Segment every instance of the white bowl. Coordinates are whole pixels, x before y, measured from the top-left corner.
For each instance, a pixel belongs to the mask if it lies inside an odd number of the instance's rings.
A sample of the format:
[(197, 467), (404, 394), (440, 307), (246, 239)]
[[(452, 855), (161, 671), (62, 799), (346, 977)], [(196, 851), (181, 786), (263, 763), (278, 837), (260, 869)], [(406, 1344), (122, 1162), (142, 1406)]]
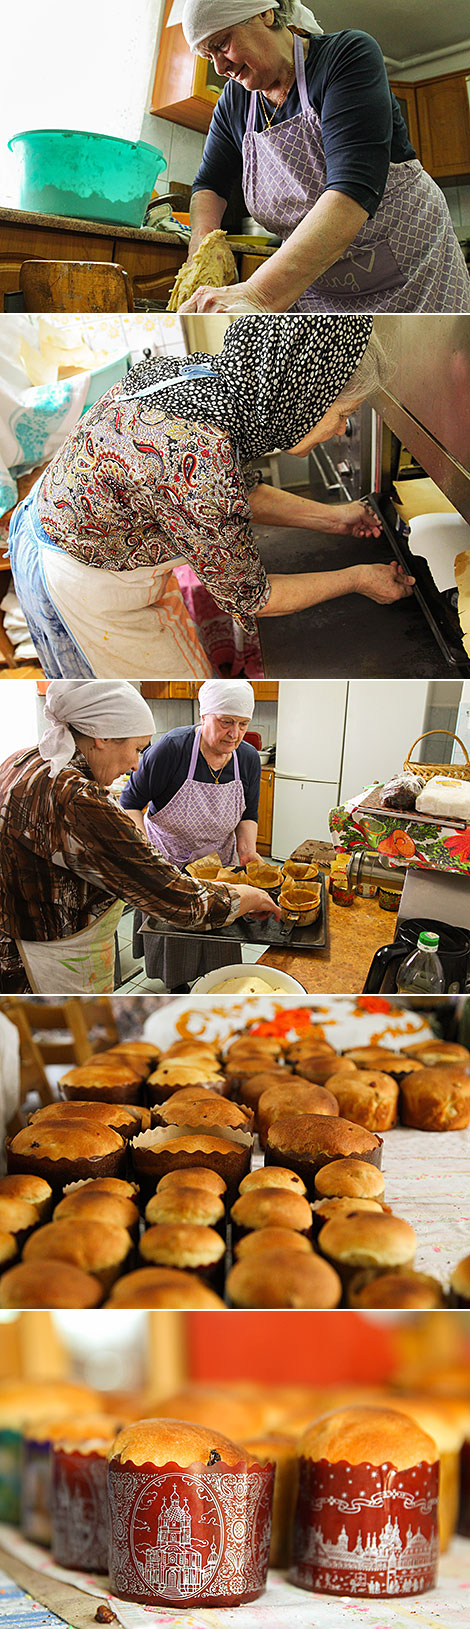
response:
[[(215, 987), (229, 979), (243, 979), (251, 976), (262, 978), (269, 987), (279, 987), (281, 991), (299, 991), (306, 994), (305, 987), (297, 980), (291, 976), (277, 969), (264, 964), (248, 964), (230, 964), (214, 969), (204, 976), (198, 979), (192, 987), (191, 994), (208, 993), (213, 991)], [(236, 991), (231, 994), (223, 992), (223, 998), (229, 1000), (236, 996)]]

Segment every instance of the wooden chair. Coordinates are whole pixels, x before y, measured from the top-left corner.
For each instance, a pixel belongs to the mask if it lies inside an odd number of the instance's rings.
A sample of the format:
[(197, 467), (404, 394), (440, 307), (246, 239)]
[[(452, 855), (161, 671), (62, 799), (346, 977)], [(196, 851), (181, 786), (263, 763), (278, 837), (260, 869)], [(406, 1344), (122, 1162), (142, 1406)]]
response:
[(111, 262), (61, 261), (32, 259), (22, 262), (20, 274), (20, 289), (24, 302), (24, 309), (29, 312), (125, 312), (134, 310), (132, 287), (129, 277), (122, 267)]
[[(15, 1133), (22, 1126), (21, 1106), (31, 1090), (37, 1092), (43, 1105), (53, 1101), (55, 1096), (47, 1075), (47, 1065), (80, 1064), (87, 1062), (93, 1052), (107, 1044), (112, 1045), (120, 1038), (110, 1002), (105, 998), (85, 998), (72, 997), (62, 1002), (49, 1001), (37, 1002), (32, 998), (4, 997), (0, 1003), (1, 1010), (17, 1027), (20, 1037), (21, 1080), (20, 1085), (20, 1108), (9, 1128), (10, 1134)], [(93, 1032), (98, 1026), (103, 1034), (93, 1037)]]

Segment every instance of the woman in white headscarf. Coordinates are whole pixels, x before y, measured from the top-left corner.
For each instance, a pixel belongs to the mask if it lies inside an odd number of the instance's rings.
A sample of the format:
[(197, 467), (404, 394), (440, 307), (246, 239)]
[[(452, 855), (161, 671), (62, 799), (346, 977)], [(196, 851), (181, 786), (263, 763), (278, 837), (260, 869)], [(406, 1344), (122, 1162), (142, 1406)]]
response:
[(115, 778), (137, 769), (140, 754), (149, 744), (153, 730), (152, 712), (138, 691), (126, 681), (54, 681), (47, 687), (45, 715), (46, 729), (37, 748), (13, 754), (0, 768), (0, 991), (45, 993), (105, 993), (114, 987), (114, 937), (125, 902), (190, 929), (202, 926), (215, 929), (247, 912), (272, 913), (272, 900), (259, 889), (200, 884), (155, 850), (107, 793)]
[(282, 616), (338, 595), (360, 593), (388, 604), (410, 591), (396, 566), (358, 563), (348, 570), (267, 576), (253, 537), (252, 518), (274, 525), (343, 532), (374, 542), (381, 526), (365, 504), (321, 505), (263, 485), (251, 497), (246, 465), (276, 448), (305, 453), (312, 444), (334, 435), (350, 410), (377, 384), (376, 351), (370, 363), (372, 320), (368, 318), (244, 317), (229, 327), (221, 354), (195, 353), (187, 359), (161, 357), (138, 364), (85, 414), (48, 467), (39, 486), (15, 512), (10, 525), (10, 554), (16, 590), (46, 677), (113, 676), (201, 680), (212, 675), (212, 665), (196, 635), (171, 568), (187, 563), (221, 611), (237, 621), (237, 633), (253, 641), (258, 616)]
[[(119, 801), (138, 827), (167, 859), (182, 866), (216, 852), (224, 869), (255, 860), (260, 782), (260, 758), (254, 746), (244, 740), (256, 704), (252, 687), (246, 680), (207, 680), (199, 691), (200, 725), (173, 729), (143, 753), (137, 770), (132, 773)], [(207, 942), (143, 933), (147, 976), (162, 977), (168, 988), (179, 987), (215, 967), (242, 960), (240, 947), (225, 941)], [(137, 955), (142, 945), (141, 913), (135, 913), (134, 950)]]
[(423, 169), (409, 140), (397, 100), (391, 93), (381, 50), (374, 38), (353, 28), (325, 34), (308, 8), (297, 0), (274, 0), (266, 10), (253, 0), (187, 0), (179, 11), (173, 6), (171, 21), (180, 19), (191, 51), (213, 61), (217, 74), (229, 79), (215, 107), (201, 165), (195, 179), (191, 210), (192, 233), (190, 256), (208, 233), (220, 226), (234, 181), (240, 182), (248, 211), (262, 228), (283, 239), (282, 247), (237, 288), (200, 288), (181, 308), (188, 311), (433, 312), (469, 312), (470, 286), (466, 267), (442, 190)]

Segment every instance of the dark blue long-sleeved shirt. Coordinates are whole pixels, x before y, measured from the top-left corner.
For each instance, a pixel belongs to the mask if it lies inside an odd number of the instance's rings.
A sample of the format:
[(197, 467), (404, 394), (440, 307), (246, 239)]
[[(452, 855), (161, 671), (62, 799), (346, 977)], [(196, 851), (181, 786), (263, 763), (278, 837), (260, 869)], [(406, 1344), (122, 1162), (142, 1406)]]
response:
[[(337, 33), (312, 36), (306, 61), (306, 79), (310, 104), (319, 115), (326, 163), (326, 190), (336, 190), (356, 200), (372, 218), (384, 193), (390, 163), (400, 163), (416, 157), (397, 101), (390, 89), (382, 53), (377, 42), (365, 32), (345, 30)], [(250, 93), (234, 81), (228, 81), (214, 109), (202, 159), (192, 190), (210, 189), (227, 200), (234, 181), (242, 178), (242, 144), (248, 118)], [(296, 81), (281, 108), (275, 111), (272, 128), (298, 115), (302, 110)], [(261, 132), (267, 125), (258, 96), (254, 129)]]
[[(138, 769), (132, 773), (120, 797), (121, 806), (125, 809), (144, 809), (148, 804), (150, 816), (155, 814), (169, 803), (187, 780), (194, 741), (194, 728), (190, 726), (174, 729), (142, 753)], [(238, 764), (245, 797), (244, 819), (257, 821), (261, 774), (259, 754), (251, 743), (242, 740), (237, 749)], [(214, 784), (210, 770), (201, 752), (199, 752), (195, 772), (195, 781)], [(234, 780), (233, 755), (219, 776), (220, 785)]]

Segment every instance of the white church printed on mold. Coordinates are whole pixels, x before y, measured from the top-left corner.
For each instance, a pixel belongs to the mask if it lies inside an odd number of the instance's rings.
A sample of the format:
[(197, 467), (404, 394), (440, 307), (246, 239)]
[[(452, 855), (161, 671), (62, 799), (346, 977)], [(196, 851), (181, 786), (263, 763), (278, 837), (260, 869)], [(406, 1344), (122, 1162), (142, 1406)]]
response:
[(198, 1589), (213, 1577), (218, 1557), (218, 1551), (214, 1536), (206, 1561), (202, 1553), (207, 1548), (208, 1540), (197, 1543), (192, 1540), (192, 1525), (190, 1508), (186, 1497), (181, 1505), (175, 1483), (169, 1502), (164, 1498), (159, 1512), (155, 1545), (147, 1548), (145, 1556), (144, 1575), (146, 1583), (153, 1589), (172, 1591)]
[(426, 1574), (437, 1558), (438, 1544), (435, 1536), (429, 1541), (418, 1527), (416, 1531), (409, 1527), (403, 1545), (398, 1520), (389, 1518), (379, 1535), (359, 1532), (354, 1548), (349, 1549), (347, 1531), (344, 1525), (336, 1540), (325, 1539), (321, 1527), (310, 1529), (308, 1547), (303, 1556), (303, 1561), (313, 1563), (314, 1567), (322, 1570), (324, 1584), (332, 1586), (349, 1573), (349, 1589), (353, 1592), (367, 1585), (367, 1593), (374, 1593), (374, 1580), (370, 1575), (377, 1575), (377, 1591), (380, 1587), (379, 1579), (385, 1580), (388, 1593), (405, 1591), (416, 1592), (424, 1587)]

